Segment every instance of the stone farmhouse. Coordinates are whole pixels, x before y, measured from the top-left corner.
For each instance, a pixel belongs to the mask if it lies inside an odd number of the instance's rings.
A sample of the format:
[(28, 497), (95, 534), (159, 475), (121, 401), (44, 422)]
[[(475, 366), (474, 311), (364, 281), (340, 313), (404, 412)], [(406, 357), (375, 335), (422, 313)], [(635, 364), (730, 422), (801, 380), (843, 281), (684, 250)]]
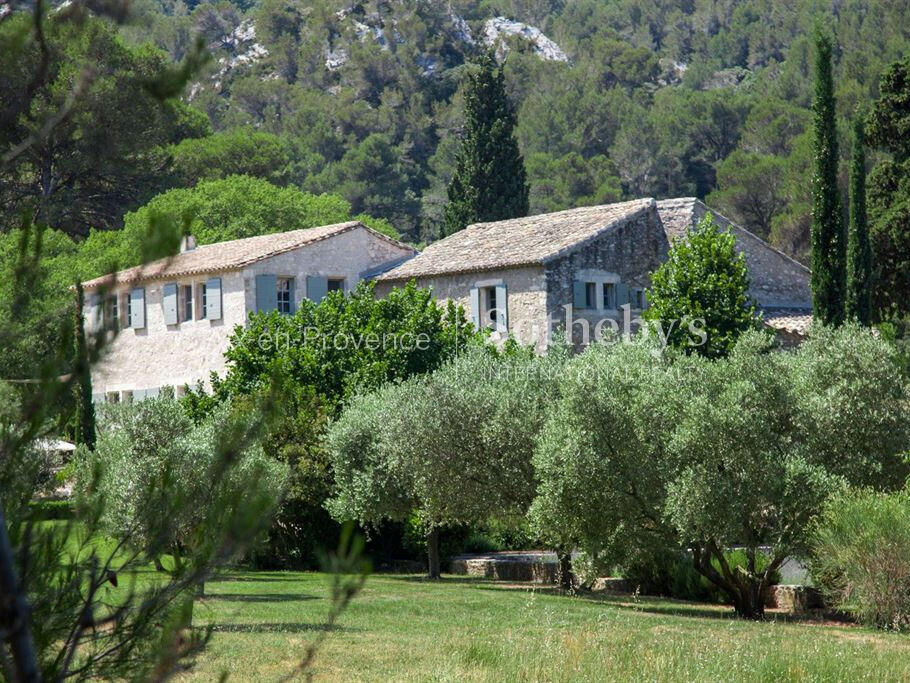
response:
[(361, 280), (415, 255), (414, 249), (356, 222), (277, 233), (195, 247), (192, 238), (186, 238), (178, 255), (84, 282), (86, 328), (95, 329), (104, 324), (120, 328), (102, 359), (91, 371), (95, 401), (135, 400), (157, 395), (161, 387), (170, 386), (179, 392), (185, 386), (207, 381), (211, 372), (225, 373), (224, 353), (236, 325), (245, 325), (250, 313), (260, 311), (295, 312), (295, 303), (307, 297), (318, 302), (331, 290), (348, 291)]
[[(571, 328), (576, 343), (598, 338), (605, 322), (614, 321), (621, 334), (646, 306), (649, 275), (666, 257), (671, 243), (693, 229), (709, 209), (694, 197), (656, 201), (650, 198), (470, 226), (427, 247), (422, 253), (356, 222), (285, 232), (194, 247), (190, 237), (178, 255), (82, 283), (86, 293), (86, 326), (93, 330), (104, 324), (121, 328), (101, 362), (92, 369), (95, 400), (135, 400), (154, 395), (165, 385), (180, 389), (226, 371), (224, 355), (235, 326), (246, 324), (249, 314), (262, 310), (293, 314), (296, 303), (305, 297), (318, 302), (331, 290), (349, 291), (361, 279), (375, 279), (378, 296), (411, 280), (431, 289), (439, 300), (450, 299), (465, 307), (475, 325), (492, 327), (494, 339), (509, 335), (542, 349), (559, 327)], [(751, 272), (751, 294), (761, 308), (767, 325), (775, 329), (787, 345), (801, 341), (812, 318), (808, 268), (713, 211), (716, 223), (732, 230)]]
[[(377, 277), (377, 291), (381, 294), (414, 278), (420, 286), (431, 287), (439, 299), (451, 299), (464, 306), (477, 326), (491, 326), (495, 338), (510, 334), (521, 342), (544, 346), (558, 327), (571, 328), (575, 343), (600, 338), (605, 322), (616, 321), (614, 329), (625, 330), (623, 317), (637, 318), (646, 306), (649, 275), (666, 257), (671, 242), (693, 229), (709, 210), (695, 197), (657, 201), (649, 198), (602, 206), (585, 207), (549, 214), (473, 225), (427, 247), (422, 253)], [(733, 231), (739, 249), (744, 252), (751, 277), (751, 294), (762, 309), (766, 324), (776, 329), (785, 343), (798, 343), (812, 318), (808, 268), (712, 211), (716, 223)]]

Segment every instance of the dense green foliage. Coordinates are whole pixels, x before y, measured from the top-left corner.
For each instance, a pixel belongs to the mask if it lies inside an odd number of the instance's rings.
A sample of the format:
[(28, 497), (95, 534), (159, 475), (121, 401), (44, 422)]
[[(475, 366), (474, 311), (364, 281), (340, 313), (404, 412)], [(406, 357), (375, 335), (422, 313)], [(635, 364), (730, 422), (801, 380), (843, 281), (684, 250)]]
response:
[[(182, 58), (194, 31), (201, 31), (216, 58), (192, 92), (191, 104), (205, 111), (218, 132), (249, 124), (280, 137), (289, 148), (297, 181), (310, 191), (325, 191), (325, 178), (357, 178), (357, 168), (344, 169), (365, 140), (378, 133), (391, 150), (400, 183), (387, 183), (398, 194), (384, 198), (398, 229), (416, 241), (438, 236), (463, 126), (467, 63), (482, 55), (487, 20), (500, 15), (537, 27), (566, 53), (569, 62), (542, 59), (522, 36), (500, 38), (494, 46), (503, 63), (506, 89), (517, 113), (516, 137), (528, 171), (530, 213), (637, 196), (709, 195), (715, 209), (799, 258), (808, 261), (812, 153), (810, 124), (812, 27), (819, 18), (831, 25), (838, 42), (834, 65), (838, 127), (843, 131), (857, 104), (877, 98), (879, 76), (888, 63), (907, 54), (909, 24), (906, 4), (847, 0), (833, 11), (830, 3), (760, 0), (714, 3), (649, 0), (638, 2), (496, 0), (488, 2), (419, 3), (363, 1), (341, 6), (333, 0), (314, 0), (304, 8), (283, 0), (191, 5), (188, 12), (170, 0), (146, 0), (137, 7), (137, 23), (124, 30), (131, 41), (151, 40), (175, 59)], [(353, 193), (360, 193), (360, 182), (345, 183)], [(361, 211), (353, 194), (345, 197)]]
[(827, 504), (815, 528), (813, 538), (813, 577), (826, 594), (827, 599), (839, 609), (851, 614), (864, 623), (887, 629), (910, 630), (910, 490), (887, 494), (870, 491), (854, 491), (832, 498)]
[[(416, 510), (425, 530), (466, 523), (481, 524), (496, 516), (523, 516), (536, 491), (535, 473), (531, 461), (537, 435), (545, 421), (548, 407), (556, 396), (566, 352), (560, 348), (542, 357), (521, 349), (501, 355), (491, 348), (473, 347), (431, 374), (356, 397), (329, 431), (328, 444), (335, 474), (336, 493), (328, 504), (333, 515), (340, 520), (353, 519), (371, 525), (386, 519), (404, 519)], [(434, 573), (431, 553), (430, 574)]]
[(839, 160), (833, 78), (832, 55), (832, 38), (819, 30), (815, 37), (815, 92), (812, 105), (813, 111), (815, 164), (813, 176), (813, 203), (811, 239), (811, 284), (814, 315), (824, 324), (837, 325), (843, 322), (845, 314), (846, 278), (846, 235), (843, 224), (842, 202), (838, 185), (838, 166)]
[(759, 322), (756, 304), (748, 295), (749, 279), (744, 253), (737, 252), (735, 236), (728, 230), (720, 231), (709, 214), (699, 223), (698, 227), (683, 240), (675, 240), (669, 251), (667, 260), (651, 275), (651, 288), (647, 291), (648, 305), (643, 317), (654, 325), (660, 325), (669, 344), (690, 353), (694, 352), (711, 359), (727, 355), (743, 332), (757, 327)]
[(319, 304), (306, 300), (300, 301), (294, 316), (285, 316), (276, 312), (252, 315), (246, 327), (236, 328), (226, 355), (229, 369), (217, 389), (233, 394), (249, 394), (266, 386), (274, 376), (286, 378), (298, 387), (311, 387), (333, 412), (345, 400), (358, 391), (374, 389), (384, 384), (434, 370), (474, 340), (477, 335), (461, 310), (450, 304), (444, 308), (439, 306), (429, 290), (410, 285), (394, 289), (385, 298), (376, 297), (373, 283), (362, 282), (346, 296), (343, 292), (332, 292)]
[[(226, 355), (228, 362), (227, 376), (215, 379), (213, 396), (201, 390), (189, 392), (183, 402), (197, 419), (203, 418), (223, 399), (255, 405), (266, 391), (280, 391), (281, 399), (264, 430), (263, 443), (266, 453), (290, 467), (289, 490), (280, 507), (266, 547), (252, 558), (263, 566), (315, 566), (318, 551), (326, 547), (338, 533), (338, 525), (329, 518), (324, 506), (334, 484), (333, 466), (324, 442), (327, 424), (357, 392), (365, 392), (432, 371), (480, 339), (461, 311), (451, 304), (442, 309), (429, 292), (412, 284), (393, 290), (386, 298), (375, 297), (372, 284), (363, 282), (347, 295), (333, 291), (318, 305), (308, 299), (300, 302), (294, 315), (254, 314), (245, 328), (237, 327)], [(393, 518), (406, 520), (408, 511)], [(374, 520), (356, 517), (366, 523)]]
[(186, 139), (170, 148), (175, 185), (191, 187), (205, 180), (217, 180), (233, 175), (243, 175), (261, 178), (279, 186), (284, 186), (294, 178), (289, 151), (283, 141), (273, 134), (245, 127), (241, 127), (203, 137)]
[(850, 200), (847, 248), (847, 289), (845, 305), (846, 316), (865, 325), (870, 324), (872, 311), (872, 255), (868, 228), (866, 198), (865, 138), (863, 121), (859, 118), (854, 122), (853, 152), (850, 175)]
[(471, 223), (493, 221), (525, 216), (528, 211), (528, 188), (524, 163), (514, 136), (515, 113), (506, 93), (503, 70), (496, 67), (493, 53), (484, 53), (478, 61), (477, 70), (468, 75), (464, 93), (464, 129), (461, 138), (453, 177), (447, 189), (448, 201), (444, 213), (443, 236), (459, 231)]
[[(690, 548), (694, 568), (723, 592), (740, 615), (754, 617), (763, 613), (762, 598), (772, 574), (788, 556), (807, 550), (809, 523), (829, 495), (847, 483), (888, 488), (901, 487), (908, 470), (903, 455), (910, 440), (906, 416), (908, 383), (898, 368), (895, 349), (862, 328), (850, 324), (838, 330), (822, 328), (794, 353), (769, 352), (767, 339), (760, 333), (745, 334), (727, 359), (709, 360), (697, 355), (672, 357), (655, 354), (647, 344), (594, 345), (568, 363), (560, 395), (541, 434), (534, 460), (541, 486), (530, 513), (540, 536), (554, 544), (575, 540), (589, 555), (620, 564), (675, 549)], [(723, 548), (741, 546), (751, 561), (736, 573), (725, 562)], [(759, 565), (757, 555), (760, 546), (770, 546), (769, 562)]]
[(879, 318), (904, 317), (910, 312), (910, 267), (910, 151), (910, 59), (892, 64), (882, 76), (880, 85), (881, 97), (875, 104), (869, 116), (868, 141), (871, 146), (887, 155), (870, 173), (868, 184), (870, 230), (877, 273), (874, 299)]
[[(143, 84), (165, 73), (170, 65), (165, 55), (149, 46), (131, 47), (124, 43), (114, 25), (101, 19), (88, 18), (82, 23), (49, 21), (46, 28), (49, 59), (41, 79), (42, 52), (36, 42), (22, 39), (22, 31), (30, 28), (28, 15), (11, 18), (0, 27), (0, 147), (4, 155), (40, 133), (48, 118), (61, 110), (66, 114), (49, 136), (30, 146), (4, 171), (0, 188), (0, 231), (19, 224), (25, 211), (37, 216), (37, 220), (73, 235), (86, 235), (91, 228), (104, 229), (121, 226), (124, 212), (136, 208), (166, 186), (167, 155), (163, 147), (185, 137), (206, 135), (212, 131), (205, 116), (177, 99), (158, 101)], [(70, 110), (66, 103), (74, 91), (81, 92)]]
[[(111, 538), (125, 538), (149, 560), (159, 560), (162, 555), (170, 554), (180, 566), (182, 554), (191, 555), (237, 520), (230, 520), (234, 509), (254, 510), (263, 519), (269, 519), (282, 493), (286, 473), (279, 463), (263, 454), (262, 449), (243, 437), (250, 427), (233, 415), (229, 404), (222, 405), (204, 422), (195, 426), (171, 395), (130, 404), (109, 404), (100, 419), (98, 443), (94, 450), (83, 449), (77, 456), (76, 493), (77, 505), (84, 509), (103, 508), (102, 526)], [(217, 474), (215, 470), (225, 467), (221, 453), (224, 447), (222, 440), (228, 435), (237, 441), (231, 446), (239, 449), (246, 439), (248, 445), (232, 456), (226, 476)]]

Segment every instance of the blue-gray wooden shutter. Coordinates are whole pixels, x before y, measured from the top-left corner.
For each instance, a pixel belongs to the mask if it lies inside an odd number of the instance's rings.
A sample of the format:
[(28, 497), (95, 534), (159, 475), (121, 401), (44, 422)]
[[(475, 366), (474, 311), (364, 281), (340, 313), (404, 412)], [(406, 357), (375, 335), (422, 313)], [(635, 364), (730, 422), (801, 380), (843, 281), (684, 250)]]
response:
[(88, 297), (88, 314), (86, 317), (89, 329), (95, 330), (100, 329), (104, 322), (104, 316), (101, 298), (99, 294), (93, 294)]
[(508, 317), (507, 312), (508, 308), (507, 299), (507, 289), (505, 284), (496, 285), (495, 291), (496, 303), (497, 307), (496, 314), (496, 326), (498, 331), (504, 334), (508, 332)]
[(134, 329), (140, 329), (145, 328), (145, 288), (133, 288), (130, 293), (130, 327)]
[(166, 325), (176, 325), (178, 321), (177, 308), (177, 285), (174, 283), (165, 283), (162, 289), (162, 306), (164, 321)]
[(621, 283), (616, 283), (616, 307), (619, 308), (626, 304), (630, 304), (630, 291), (628, 285)]
[(206, 284), (206, 318), (209, 320), (218, 320), (222, 318), (222, 293), (221, 278), (209, 278)]
[(138, 402), (144, 399), (146, 395), (146, 390), (137, 389), (132, 392), (133, 402)]
[(476, 329), (480, 329), (480, 291), (478, 287), (472, 287), (470, 290), (470, 299), (469, 303), (470, 307), (470, 315), (471, 321), (475, 328)]
[(259, 312), (268, 312), (276, 310), (277, 306), (277, 277), (272, 274), (261, 274), (256, 276), (255, 283), (256, 290), (255, 294), (256, 298), (256, 310)]
[(296, 279), (291, 278), (289, 282), (289, 294), (290, 314), (294, 314), (296, 311)]
[(573, 281), (573, 308), (586, 308), (586, 283), (582, 281)]
[(328, 278), (321, 276), (307, 276), (306, 282), (307, 298), (317, 303), (321, 302), (328, 292)]

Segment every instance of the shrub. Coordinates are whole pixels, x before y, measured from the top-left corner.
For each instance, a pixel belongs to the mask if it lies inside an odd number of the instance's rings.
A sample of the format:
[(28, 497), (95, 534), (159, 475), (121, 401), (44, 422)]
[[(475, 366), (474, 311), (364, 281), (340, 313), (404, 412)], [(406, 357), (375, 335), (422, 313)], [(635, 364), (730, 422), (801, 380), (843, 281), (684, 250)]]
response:
[(814, 529), (811, 565), (812, 577), (830, 603), (866, 624), (888, 629), (910, 630), (910, 488), (899, 492), (887, 494), (866, 490), (846, 492), (832, 498), (827, 504)]
[[(81, 516), (104, 500), (102, 525), (112, 537), (127, 537), (134, 548), (156, 562), (165, 552), (178, 556), (210, 542), (214, 532), (240, 522), (258, 526), (270, 519), (283, 488), (286, 474), (282, 465), (267, 457), (245, 436), (246, 419), (235, 413), (229, 403), (223, 404), (204, 422), (194, 426), (176, 401), (165, 396), (135, 403), (107, 406), (102, 415), (96, 451), (77, 450), (75, 498)], [(231, 517), (242, 512), (249, 515), (245, 521)], [(224, 452), (237, 447), (238, 452)]]

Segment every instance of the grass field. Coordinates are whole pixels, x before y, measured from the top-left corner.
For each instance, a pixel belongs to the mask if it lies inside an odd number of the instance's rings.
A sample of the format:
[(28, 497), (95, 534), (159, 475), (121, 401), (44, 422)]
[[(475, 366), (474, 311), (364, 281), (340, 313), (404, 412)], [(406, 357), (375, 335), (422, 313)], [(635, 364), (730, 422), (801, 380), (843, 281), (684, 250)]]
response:
[[(571, 597), (520, 587), (450, 577), (434, 584), (413, 576), (372, 575), (316, 657), (316, 680), (493, 681), (716, 680), (910, 680), (910, 637), (853, 627), (774, 621), (750, 623), (732, 619), (727, 608), (645, 598)], [(207, 598), (196, 606), (195, 624), (213, 623), (216, 630), (208, 647), (179, 681), (210, 681), (226, 671), (233, 681), (272, 681), (291, 670), (302, 655), (328, 609), (328, 578), (323, 574), (280, 572), (233, 573), (206, 585)]]

